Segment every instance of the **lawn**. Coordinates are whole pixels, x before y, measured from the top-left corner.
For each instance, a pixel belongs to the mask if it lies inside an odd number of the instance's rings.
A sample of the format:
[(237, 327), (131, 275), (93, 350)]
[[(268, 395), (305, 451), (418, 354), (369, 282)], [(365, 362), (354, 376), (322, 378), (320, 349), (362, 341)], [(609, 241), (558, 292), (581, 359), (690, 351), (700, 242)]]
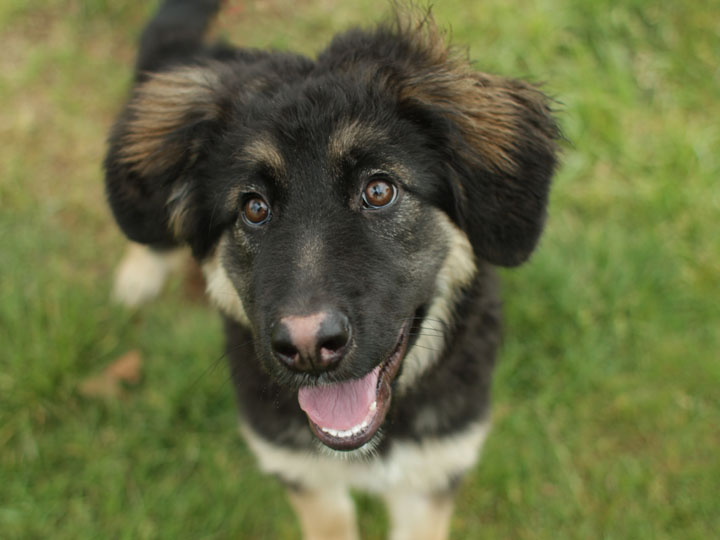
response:
[[(720, 532), (720, 22), (720, 4), (716, 0), (676, 1), (442, 0), (434, 11), (457, 43), (467, 44), (478, 69), (535, 80), (556, 98), (566, 139), (546, 234), (530, 264), (502, 273), (506, 312), (506, 336), (494, 387), (494, 426), (482, 460), (460, 490), (452, 538), (709, 539)], [(298, 538), (298, 529), (279, 484), (262, 476), (237, 431), (233, 397), (224, 360), (218, 316), (178, 276), (158, 301), (133, 313), (108, 302), (113, 270), (125, 245), (104, 204), (101, 167), (105, 134), (128, 91), (135, 40), (152, 6), (138, 0), (4, 0), (0, 5), (0, 529), (1, 538), (93, 539), (98, 538)], [(386, 0), (239, 1), (220, 19), (220, 32), (245, 45), (317, 51), (334, 32), (353, 24), (369, 24), (389, 8)], [(141, 359), (141, 381), (122, 385), (119, 393), (86, 392), (86, 383), (130, 350)], [(358, 495), (363, 538), (382, 539), (387, 520), (377, 500)]]

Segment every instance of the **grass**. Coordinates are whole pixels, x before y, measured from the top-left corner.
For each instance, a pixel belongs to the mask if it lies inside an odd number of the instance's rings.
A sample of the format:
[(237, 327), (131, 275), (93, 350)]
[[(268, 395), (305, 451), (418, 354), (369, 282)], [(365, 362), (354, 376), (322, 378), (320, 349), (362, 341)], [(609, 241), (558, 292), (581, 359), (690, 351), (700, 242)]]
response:
[[(720, 69), (720, 5), (710, 0), (661, 4), (647, 0), (559, 2), (446, 0), (435, 7), (436, 15), (470, 51), (481, 69), (545, 82), (545, 89), (562, 103), (561, 119), (568, 141), (555, 187), (547, 231), (539, 251), (527, 266), (503, 273), (508, 333), (495, 381), (494, 428), (481, 461), (461, 490), (453, 523), (454, 538), (502, 538), (707, 539), (720, 531), (720, 353)], [(128, 89), (135, 39), (151, 8), (139, 1), (7, 0), (0, 5), (0, 72), (0, 529), (4, 538), (297, 538), (298, 530), (281, 488), (261, 475), (236, 430), (234, 400), (223, 361), (219, 321), (210, 308), (184, 295), (182, 283), (174, 281), (161, 300), (134, 314), (107, 302), (113, 270), (124, 244), (104, 204), (100, 168), (106, 132)], [(222, 18), (222, 32), (243, 44), (315, 51), (339, 28), (374, 20), (388, 5), (382, 1), (267, 0)], [(78, 392), (79, 384), (129, 349), (139, 349), (144, 359), (142, 381), (118, 399), (90, 399)], [(387, 520), (376, 499), (358, 497), (364, 537), (382, 539)]]

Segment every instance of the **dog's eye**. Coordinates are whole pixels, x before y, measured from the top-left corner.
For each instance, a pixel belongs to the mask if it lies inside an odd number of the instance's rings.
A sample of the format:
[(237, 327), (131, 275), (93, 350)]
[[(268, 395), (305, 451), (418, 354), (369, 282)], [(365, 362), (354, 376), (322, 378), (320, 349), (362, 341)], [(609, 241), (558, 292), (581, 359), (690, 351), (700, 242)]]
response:
[(261, 196), (257, 194), (251, 194), (246, 199), (243, 205), (242, 212), (243, 221), (252, 226), (257, 226), (262, 225), (269, 221), (271, 217), (271, 212), (269, 206)]
[(394, 203), (397, 197), (397, 188), (389, 181), (383, 178), (375, 178), (370, 181), (365, 188), (362, 194), (363, 203), (366, 208), (375, 209), (382, 208)]

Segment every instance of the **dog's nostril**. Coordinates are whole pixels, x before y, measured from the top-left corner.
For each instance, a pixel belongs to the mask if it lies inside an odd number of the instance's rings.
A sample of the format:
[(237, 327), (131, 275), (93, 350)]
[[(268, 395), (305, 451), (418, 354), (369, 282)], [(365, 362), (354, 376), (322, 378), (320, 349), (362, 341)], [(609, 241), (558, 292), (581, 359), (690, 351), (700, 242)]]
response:
[(271, 346), (276, 355), (280, 357), (286, 364), (293, 364), (299, 360), (299, 351), (292, 341), (292, 337), (286, 325), (281, 322), (275, 325), (272, 332), (271, 339)]
[(337, 336), (333, 336), (324, 341), (319, 344), (319, 349), (323, 350), (335, 352), (343, 348), (347, 342), (347, 335), (339, 335)]
[(318, 334), (318, 349), (334, 353), (339, 353), (342, 348), (348, 343), (350, 336), (350, 331), (349, 322), (346, 316), (339, 312), (330, 312), (321, 324)]
[(290, 344), (280, 343), (281, 344), (275, 343), (274, 348), (275, 352), (283, 356), (292, 360), (299, 354), (298, 350)]

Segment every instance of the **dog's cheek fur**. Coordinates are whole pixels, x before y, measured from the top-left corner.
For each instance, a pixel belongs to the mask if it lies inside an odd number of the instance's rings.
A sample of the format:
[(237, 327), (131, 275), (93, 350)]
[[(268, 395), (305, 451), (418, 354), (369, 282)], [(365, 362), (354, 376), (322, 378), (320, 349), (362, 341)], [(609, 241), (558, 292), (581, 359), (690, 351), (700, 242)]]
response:
[(465, 292), (471, 285), (478, 272), (475, 262), (472, 247), (467, 237), (445, 214), (435, 211), (434, 219), (436, 234), (442, 236), (442, 240), (447, 249), (446, 254), (437, 260), (443, 262), (435, 274), (432, 299), (426, 307), (426, 314), (418, 331), (418, 338), (413, 347), (409, 350), (403, 363), (402, 371), (397, 381), (397, 388), (402, 394), (412, 388), (422, 376), (434, 366), (447, 349), (446, 339), (450, 329), (455, 326), (455, 308)]
[[(221, 237), (217, 245), (203, 261), (201, 266), (206, 282), (206, 291), (210, 299), (221, 312), (232, 319), (249, 327), (250, 323), (243, 301), (237, 287), (247, 281), (236, 265), (232, 265), (227, 262), (230, 257), (231, 233), (225, 232)], [(228, 274), (227, 266), (235, 268), (234, 274)]]

